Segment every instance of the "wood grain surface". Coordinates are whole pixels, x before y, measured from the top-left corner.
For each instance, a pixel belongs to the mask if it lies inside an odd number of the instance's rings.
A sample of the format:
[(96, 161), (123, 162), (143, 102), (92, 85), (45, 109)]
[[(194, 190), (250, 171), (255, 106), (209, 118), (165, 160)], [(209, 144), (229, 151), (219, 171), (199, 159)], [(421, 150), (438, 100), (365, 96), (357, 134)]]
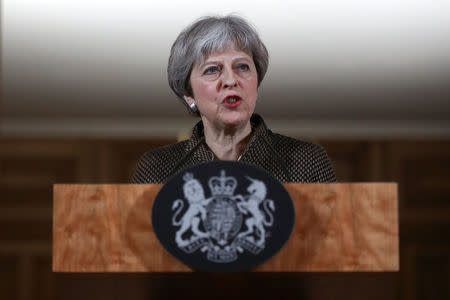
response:
[[(299, 184), (289, 183), (284, 185), (293, 199), (296, 212), (295, 228), (289, 240), (279, 253), (252, 271), (297, 272), (320, 271), (399, 271), (397, 183), (361, 183)], [(58, 272), (188, 272), (192, 270), (170, 255), (159, 243), (152, 229), (150, 212), (153, 200), (160, 188), (161, 184), (55, 184), (54, 188), (53, 241), (53, 271)]]

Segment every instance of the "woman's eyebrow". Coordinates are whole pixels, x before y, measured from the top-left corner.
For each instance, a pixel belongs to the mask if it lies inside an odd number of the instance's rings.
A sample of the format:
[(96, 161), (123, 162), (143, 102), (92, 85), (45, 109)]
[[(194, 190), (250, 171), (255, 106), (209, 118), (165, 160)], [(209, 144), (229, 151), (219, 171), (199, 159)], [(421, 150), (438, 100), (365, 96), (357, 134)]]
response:
[[(209, 64), (220, 64), (223, 62), (219, 60), (210, 60), (212, 61), (206, 60), (205, 62), (200, 65), (199, 66), (200, 69)], [(240, 57), (233, 58), (232, 61), (233, 63), (237, 61), (244, 60), (248, 62), (250, 62), (250, 59), (246, 57), (242, 56), (238, 56)]]
[(222, 62), (218, 61), (206, 61), (199, 66), (200, 69), (209, 64), (219, 64)]

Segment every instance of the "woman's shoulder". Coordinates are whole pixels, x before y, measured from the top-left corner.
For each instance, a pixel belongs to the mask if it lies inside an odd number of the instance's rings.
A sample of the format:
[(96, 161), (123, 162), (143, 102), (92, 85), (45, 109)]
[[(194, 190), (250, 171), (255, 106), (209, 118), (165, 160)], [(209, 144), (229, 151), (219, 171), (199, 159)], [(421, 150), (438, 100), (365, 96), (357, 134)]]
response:
[(185, 140), (183, 141), (167, 145), (152, 149), (143, 154), (144, 155), (140, 158), (145, 160), (160, 161), (164, 161), (168, 158), (173, 156), (174, 154), (183, 153), (187, 147), (188, 141), (189, 140)]
[(272, 142), (275, 148), (280, 151), (287, 153), (298, 153), (299, 151), (307, 155), (313, 155), (316, 153), (325, 152), (324, 148), (317, 144), (311, 142), (298, 139), (287, 136), (280, 134), (271, 132), (270, 137), (271, 135)]
[(256, 128), (257, 126), (258, 136), (264, 137), (268, 137), (271, 145), (278, 151), (282, 152), (284, 154), (295, 154), (302, 153), (305, 155), (311, 155), (313, 156), (318, 153), (324, 153), (325, 151), (322, 146), (310, 142), (297, 139), (277, 133), (272, 132), (266, 125), (262, 117), (256, 114), (252, 115), (252, 123)]
[(303, 182), (304, 180), (305, 174), (308, 174), (308, 182), (330, 182), (337, 181), (332, 163), (325, 149), (320, 145), (307, 141), (297, 139), (276, 133), (271, 133), (272, 144), (274, 149), (282, 158), (291, 169), (291, 173), (301, 177)]
[(142, 155), (138, 162), (136, 170), (132, 177), (131, 182), (134, 183), (161, 183), (170, 175), (172, 170), (184, 155), (188, 146), (188, 140), (156, 148), (148, 151)]

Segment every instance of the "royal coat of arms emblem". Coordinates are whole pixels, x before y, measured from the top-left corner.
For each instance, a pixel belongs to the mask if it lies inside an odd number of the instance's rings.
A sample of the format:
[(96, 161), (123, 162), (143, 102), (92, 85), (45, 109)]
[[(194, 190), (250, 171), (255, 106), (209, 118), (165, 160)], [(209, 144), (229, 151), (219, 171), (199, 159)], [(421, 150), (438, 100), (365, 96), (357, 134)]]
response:
[[(221, 170), (220, 175), (211, 177), (208, 182), (212, 197), (206, 198), (203, 186), (191, 173), (185, 173), (183, 177), (184, 181), (183, 190), (186, 201), (178, 199), (172, 204), (174, 212), (172, 225), (181, 227), (176, 231), (175, 242), (185, 253), (191, 253), (199, 249), (206, 254), (207, 259), (216, 262), (228, 262), (236, 260), (239, 252), (248, 251), (256, 255), (264, 249), (266, 238), (269, 234), (268, 230), (273, 224), (273, 213), (275, 209), (274, 200), (266, 199), (267, 189), (263, 181), (246, 176), (249, 182), (246, 195), (234, 194), (237, 184), (237, 180), (231, 176), (226, 177), (225, 170)], [(188, 208), (180, 218), (180, 213), (186, 204)]]
[(279, 250), (289, 237), (293, 227), (295, 216), (292, 201), (283, 186), (274, 178), (262, 170), (242, 163), (218, 161), (203, 164), (187, 169), (172, 177), (161, 189), (155, 199), (152, 209), (152, 225), (159, 240), (170, 253), (187, 264), (197, 269), (213, 271), (238, 271), (248, 269), (266, 260)]

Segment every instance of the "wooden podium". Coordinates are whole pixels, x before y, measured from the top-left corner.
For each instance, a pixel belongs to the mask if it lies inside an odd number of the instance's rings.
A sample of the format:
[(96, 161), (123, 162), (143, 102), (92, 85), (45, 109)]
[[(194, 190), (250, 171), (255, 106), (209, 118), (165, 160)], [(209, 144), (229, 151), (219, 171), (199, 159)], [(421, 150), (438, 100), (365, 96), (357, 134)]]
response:
[[(292, 235), (281, 251), (265, 263), (252, 270), (252, 272), (339, 272), (343, 271), (360, 272), (390, 272), (399, 270), (398, 213), (397, 183), (346, 183), (312, 184), (288, 183), (284, 185), (293, 199), (296, 212), (295, 226)], [(53, 241), (53, 272), (108, 272), (119, 273), (142, 272), (188, 272), (193, 271), (170, 255), (159, 243), (152, 229), (151, 222), (151, 208), (153, 200), (160, 188), (161, 184), (55, 184), (54, 189)]]

